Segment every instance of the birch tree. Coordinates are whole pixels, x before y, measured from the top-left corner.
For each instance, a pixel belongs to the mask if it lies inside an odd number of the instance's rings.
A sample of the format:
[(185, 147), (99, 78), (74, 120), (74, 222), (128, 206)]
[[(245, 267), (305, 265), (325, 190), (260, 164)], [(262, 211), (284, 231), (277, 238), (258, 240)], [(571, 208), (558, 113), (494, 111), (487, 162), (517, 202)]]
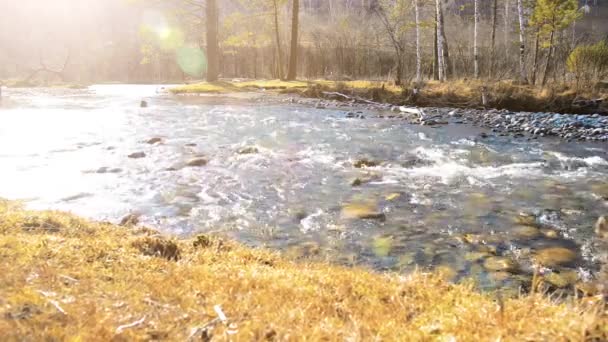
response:
[(219, 74), (219, 55), (218, 32), (218, 20), (219, 14), (216, 0), (207, 0), (206, 7), (206, 26), (207, 62), (208, 60), (207, 74), (206, 78), (208, 82), (213, 82), (218, 80)]
[(447, 41), (445, 36), (443, 14), (441, 0), (436, 0), (436, 16), (437, 44), (438, 76), (440, 81), (442, 82), (446, 81), (447, 77), (448, 68), (447, 67), (448, 60)]
[(480, 17), (479, 0), (474, 0), (474, 76), (477, 80), (479, 77), (479, 55), (478, 36)]
[(299, 23), (299, 0), (292, 0), (292, 19), (291, 38), (290, 59), (288, 71), (287, 80), (295, 80), (297, 72), (297, 65), (298, 45)]
[(415, 17), (416, 33), (416, 82), (419, 84), (422, 80), (422, 74), (421, 76), (422, 68), (422, 57), (420, 39), (420, 5), (419, 0), (414, 0)]
[(520, 47), (519, 56), (520, 78), (521, 83), (527, 83), (525, 64), (525, 54), (526, 50), (525, 33), (526, 24), (525, 20), (523, 0), (517, 0), (518, 13), (519, 25), (519, 37)]

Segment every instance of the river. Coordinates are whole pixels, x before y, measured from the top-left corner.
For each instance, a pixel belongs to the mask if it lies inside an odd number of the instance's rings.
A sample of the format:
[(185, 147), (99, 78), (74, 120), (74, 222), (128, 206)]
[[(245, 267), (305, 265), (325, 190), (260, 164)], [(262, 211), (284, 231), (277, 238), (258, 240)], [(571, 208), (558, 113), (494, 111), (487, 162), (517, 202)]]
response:
[[(91, 218), (116, 222), (130, 212), (140, 213), (143, 223), (177, 236), (216, 232), (252, 246), (264, 246), (297, 256), (317, 258), (348, 265), (365, 265), (375, 269), (407, 272), (416, 269), (446, 268), (455, 280), (473, 277), (485, 288), (510, 285), (516, 287), (530, 278), (532, 261), (540, 251), (558, 247), (573, 251), (577, 255), (553, 266), (555, 272), (575, 271), (580, 279), (589, 279), (599, 267), (592, 224), (608, 211), (608, 149), (606, 143), (570, 143), (548, 138), (531, 141), (498, 136), (480, 139), (483, 129), (467, 125), (413, 126), (400, 119), (382, 119), (364, 111), (365, 119), (347, 118), (346, 109), (320, 109), (268, 97), (261, 101), (258, 95), (175, 97), (159, 91), (160, 86), (102, 85), (80, 90), (58, 89), (7, 89), (0, 110), (0, 197), (24, 200), (30, 208), (66, 210)], [(189, 167), (185, 164), (198, 157), (209, 161), (205, 166)], [(359, 219), (361, 210), (374, 212), (373, 219)], [(374, 166), (355, 168), (355, 164), (365, 158)], [(139, 108), (142, 98), (148, 102), (148, 108)], [(127, 157), (141, 151), (145, 158)], [(153, 138), (161, 138), (157, 144), (146, 143)]]

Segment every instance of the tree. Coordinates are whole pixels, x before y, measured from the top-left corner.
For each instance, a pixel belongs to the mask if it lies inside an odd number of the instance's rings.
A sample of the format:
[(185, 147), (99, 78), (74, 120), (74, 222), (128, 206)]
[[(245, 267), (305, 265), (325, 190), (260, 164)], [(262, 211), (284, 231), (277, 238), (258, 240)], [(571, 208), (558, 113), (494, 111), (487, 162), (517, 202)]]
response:
[(474, 0), (474, 76), (477, 80), (479, 77), (479, 56), (478, 35), (480, 17), (479, 0)]
[(212, 82), (217, 81), (219, 76), (219, 55), (218, 32), (218, 20), (219, 14), (216, 0), (207, 0), (206, 9), (206, 29), (207, 59), (208, 63), (207, 72), (207, 81)]
[(279, 21), (278, 4), (278, 0), (273, 0), (273, 13), (275, 33), (275, 40), (278, 59), (277, 67), (278, 75), (278, 79), (283, 79), (283, 57), (281, 45), (280, 34)]
[(580, 15), (578, 8), (578, 0), (537, 0), (531, 20), (531, 25), (536, 26), (538, 30), (538, 38), (543, 40), (543, 47), (548, 49), (546, 60), (542, 77), (541, 85), (545, 86), (548, 75), (551, 71), (550, 67), (554, 51), (555, 33), (570, 26)]
[(492, 5), (492, 15), (491, 42), (489, 62), (489, 68), (488, 75), (490, 79), (493, 75), (493, 71), (495, 63), (495, 57), (496, 39), (497, 17), (497, 0), (493, 0)]
[(414, 0), (415, 17), (416, 33), (416, 82), (421, 84), (422, 78), (421, 71), (422, 59), (420, 39), (420, 7), (419, 0)]
[(518, 11), (519, 27), (519, 32), (520, 50), (519, 54), (520, 80), (523, 83), (527, 83), (525, 64), (525, 52), (526, 48), (525, 35), (525, 28), (526, 26), (524, 10), (523, 0), (517, 0)]
[(448, 72), (449, 56), (448, 51), (448, 47), (444, 29), (443, 11), (441, 3), (441, 0), (436, 0), (436, 20), (437, 42), (437, 51), (438, 77), (441, 82), (446, 81)]
[(297, 70), (298, 41), (299, 27), (299, 0), (293, 0), (292, 17), (291, 40), (290, 59), (288, 71), (287, 80), (296, 80)]

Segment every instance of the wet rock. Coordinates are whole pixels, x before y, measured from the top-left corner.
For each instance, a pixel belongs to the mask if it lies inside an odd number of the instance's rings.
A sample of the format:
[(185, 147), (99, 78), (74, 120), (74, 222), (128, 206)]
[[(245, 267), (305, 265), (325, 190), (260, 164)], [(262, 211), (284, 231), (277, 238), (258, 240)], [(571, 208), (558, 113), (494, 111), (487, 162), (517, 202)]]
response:
[(485, 258), (491, 256), (489, 253), (483, 252), (467, 252), (464, 256), (465, 260), (473, 262), (484, 259)]
[(121, 226), (134, 226), (138, 224), (139, 224), (139, 219), (141, 216), (141, 215), (136, 213), (132, 213), (127, 215), (122, 218), (119, 224)]
[(190, 147), (195, 147), (198, 145), (195, 143), (188, 143), (183, 146)]
[(187, 167), (200, 167), (204, 166), (208, 164), (208, 160), (204, 158), (196, 158), (188, 161), (186, 164)]
[(242, 155), (249, 154), (255, 154), (259, 153), (259, 149), (257, 147), (253, 146), (247, 146), (249, 147), (244, 147), (239, 149), (237, 152), (237, 153)]
[(514, 220), (514, 222), (520, 225), (533, 226), (537, 224), (535, 215), (528, 213), (519, 213), (519, 215), (515, 216), (513, 220)]
[(163, 139), (159, 137), (155, 137), (146, 141), (147, 144), (152, 144), (150, 145), (158, 144), (163, 142)]
[(514, 228), (513, 231), (514, 236), (524, 239), (533, 239), (538, 237), (542, 234), (538, 228), (530, 226), (521, 225)]
[(148, 106), (148, 105), (147, 101), (143, 100), (140, 103), (140, 107), (143, 108), (147, 108)]
[(382, 175), (373, 173), (374, 174), (368, 174), (360, 176), (351, 181), (351, 185), (355, 187), (359, 186), (373, 182), (382, 180)]
[(512, 259), (504, 257), (494, 257), (490, 257), (484, 260), (484, 268), (490, 271), (496, 271), (513, 272), (517, 270), (518, 268), (516, 264)]
[(574, 263), (577, 259), (577, 254), (576, 252), (564, 247), (552, 247), (537, 251), (537, 252), (534, 258), (536, 262), (542, 265), (547, 267), (551, 267), (562, 266)]
[(552, 272), (542, 276), (543, 280), (548, 283), (558, 288), (564, 288), (572, 285), (576, 283), (578, 279), (578, 275), (576, 271), (570, 270), (564, 270), (559, 272)]
[(489, 274), (492, 279), (497, 282), (503, 282), (511, 278), (511, 273), (503, 271), (498, 271), (496, 272), (492, 272)]
[(559, 232), (555, 230), (551, 229), (541, 229), (540, 231), (543, 236), (547, 238), (554, 239), (556, 239), (560, 237)]
[(393, 201), (401, 197), (401, 194), (399, 193), (393, 193), (386, 196), (385, 195), (385, 200), (388, 201)]
[(377, 206), (372, 204), (367, 203), (355, 203), (351, 204), (343, 205), (342, 212), (342, 217), (348, 219), (374, 219), (382, 221), (386, 219), (385, 214), (378, 210)]
[(380, 165), (380, 163), (376, 161), (374, 161), (367, 159), (361, 159), (354, 162), (353, 165), (356, 168), (377, 167), (376, 166)]
[(122, 169), (118, 168), (117, 168), (102, 167), (95, 171), (99, 174), (114, 173), (118, 173), (122, 172)]
[(128, 155), (128, 158), (135, 159), (139, 159), (147, 157), (145, 156), (147, 155), (143, 152), (136, 152)]
[(608, 239), (608, 217), (604, 216), (601, 216), (598, 220), (595, 225), (595, 232), (597, 236), (603, 239)]

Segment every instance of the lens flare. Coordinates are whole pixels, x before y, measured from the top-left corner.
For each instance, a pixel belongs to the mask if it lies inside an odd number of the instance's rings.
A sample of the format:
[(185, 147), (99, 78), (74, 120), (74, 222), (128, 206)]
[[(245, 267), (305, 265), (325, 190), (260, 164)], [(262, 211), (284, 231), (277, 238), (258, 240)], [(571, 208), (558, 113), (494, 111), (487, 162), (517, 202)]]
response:
[(177, 62), (181, 70), (185, 73), (193, 77), (201, 77), (206, 70), (207, 66), (207, 62), (206, 57), (202, 50), (196, 47), (181, 47), (176, 51)]

